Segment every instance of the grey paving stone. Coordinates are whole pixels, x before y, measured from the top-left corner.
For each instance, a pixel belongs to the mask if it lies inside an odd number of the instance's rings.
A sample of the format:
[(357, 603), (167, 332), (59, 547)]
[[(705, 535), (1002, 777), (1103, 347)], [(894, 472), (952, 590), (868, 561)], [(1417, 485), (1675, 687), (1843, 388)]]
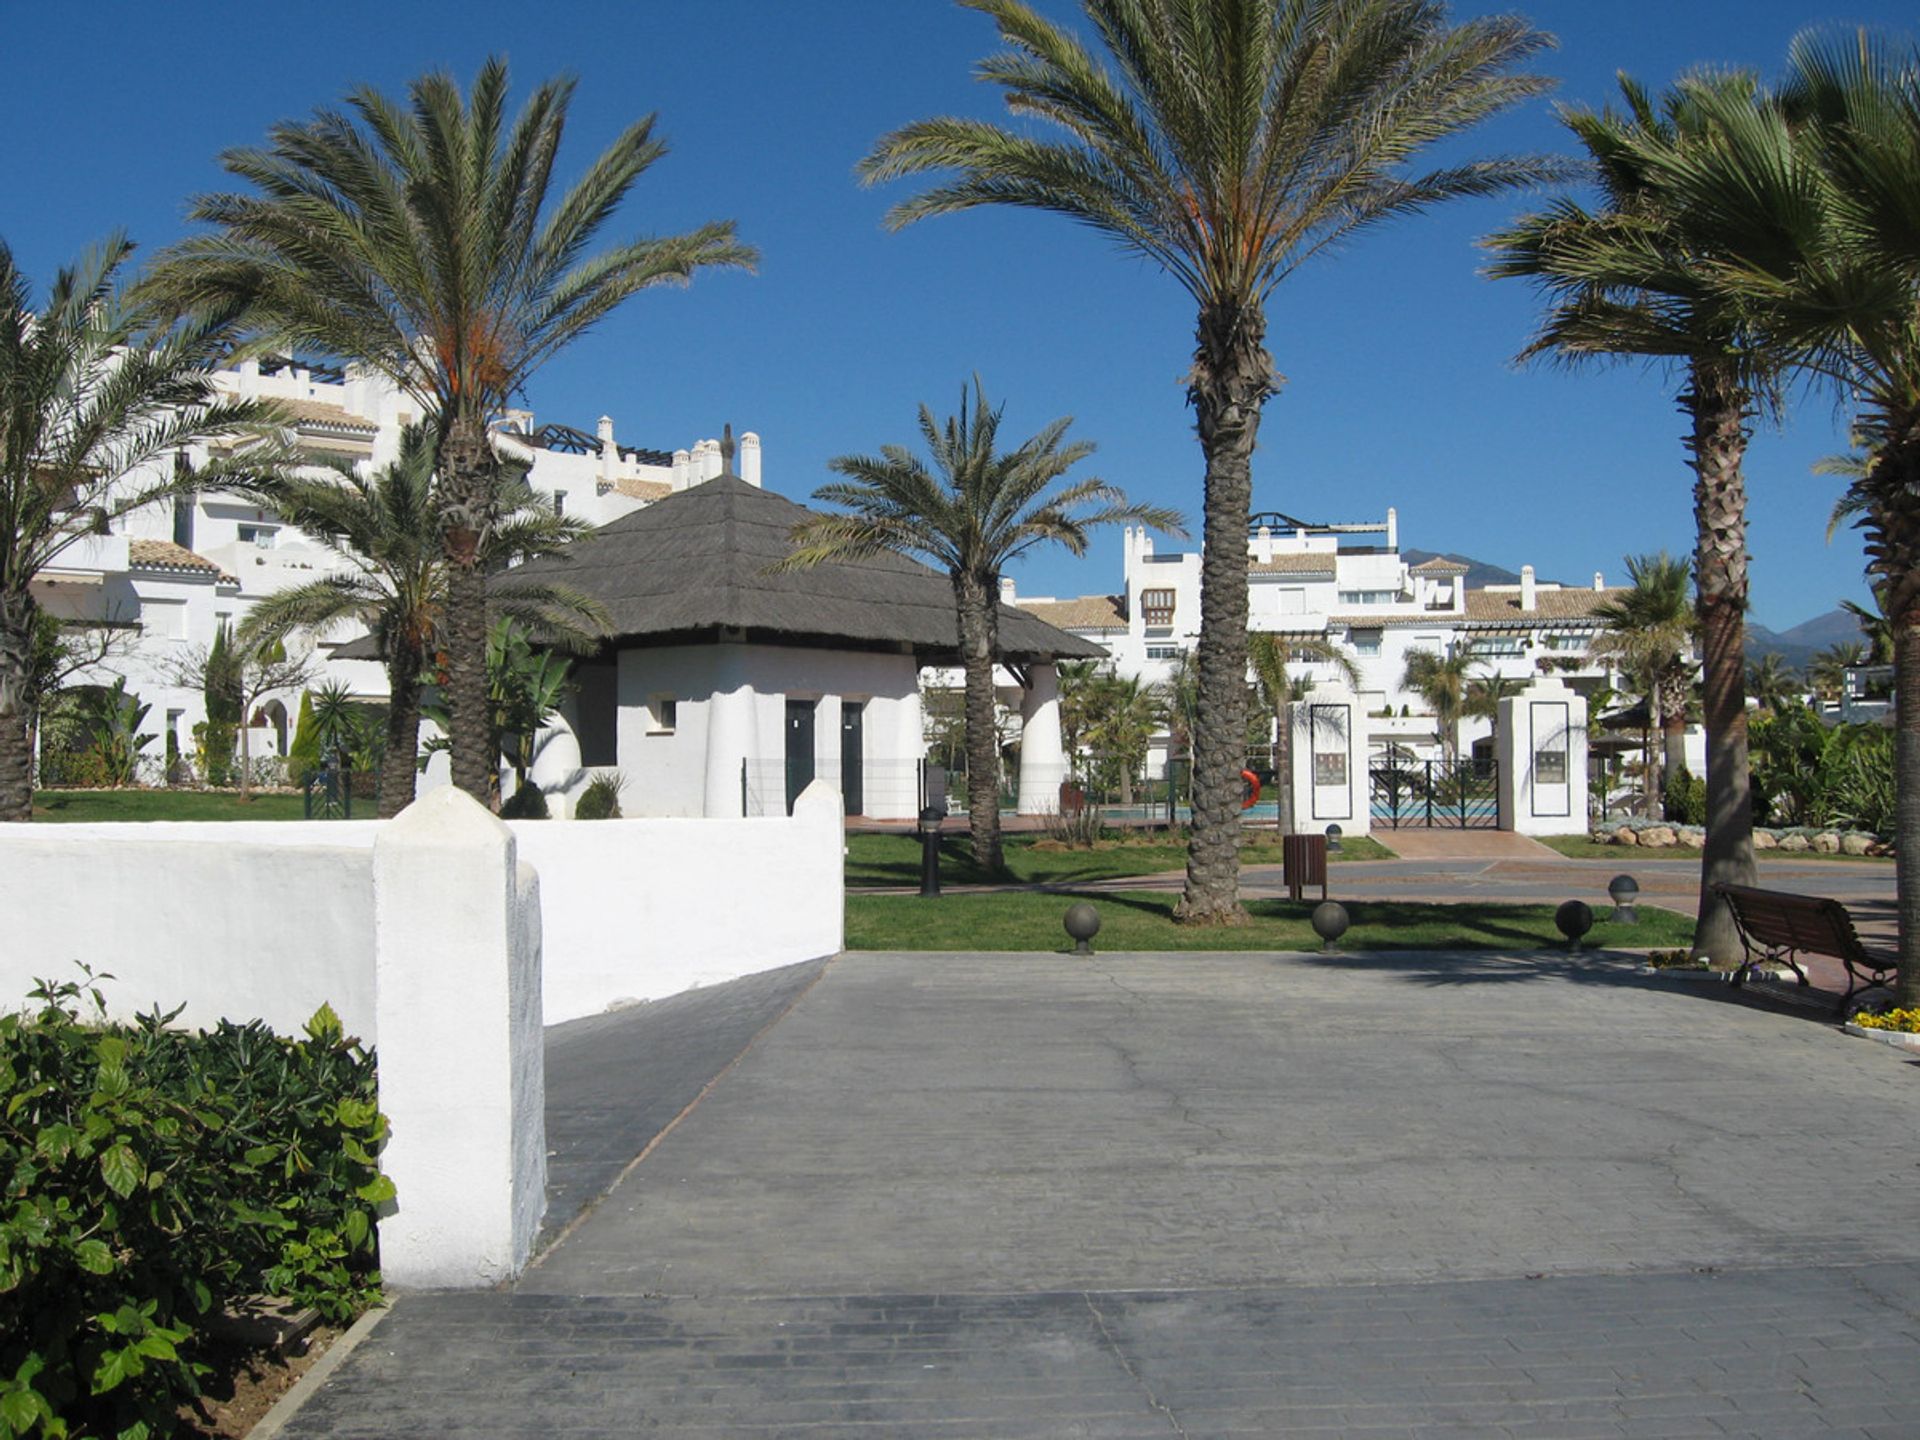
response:
[(1884, 1047), (1858, 1045), (1807, 1019), (1641, 985), (1605, 962), (1483, 957), (846, 957), (831, 965), (561, 1028), (549, 1080), (561, 1214), (604, 1186), (715, 1078), (704, 1098), (510, 1293), (406, 1296), (285, 1432), (294, 1437), (677, 1435), (770, 1437), (1341, 1436), (1453, 1437), (1920, 1436), (1920, 1195), (1906, 1138), (1920, 1131), (1920, 1072)]

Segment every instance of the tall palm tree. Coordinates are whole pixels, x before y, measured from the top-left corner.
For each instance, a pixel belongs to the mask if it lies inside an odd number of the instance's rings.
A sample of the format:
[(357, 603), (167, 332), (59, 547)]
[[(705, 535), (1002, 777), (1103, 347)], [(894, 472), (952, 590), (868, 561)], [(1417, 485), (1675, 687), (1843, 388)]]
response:
[(1445, 655), (1426, 650), (1414, 650), (1407, 654), (1401, 686), (1419, 696), (1434, 717), (1444, 759), (1450, 765), (1458, 759), (1459, 723), (1467, 713), (1467, 703), (1473, 668), (1483, 662), (1470, 642), (1461, 642)]
[[(1620, 597), (1595, 607), (1593, 614), (1606, 628), (1595, 637), (1588, 653), (1621, 669), (1646, 699), (1649, 730), (1662, 733), (1665, 774), (1675, 774), (1684, 766), (1686, 713), (1693, 682), (1692, 638), (1694, 633), (1693, 610), (1687, 599), (1690, 564), (1663, 551), (1656, 554), (1625, 557), (1631, 585)], [(1650, 740), (1643, 770), (1644, 796), (1649, 816), (1654, 812), (1662, 792), (1663, 779)]]
[(1247, 537), (1253, 452), (1262, 408), (1280, 382), (1266, 348), (1266, 305), (1275, 288), (1311, 258), (1363, 229), (1456, 197), (1484, 195), (1559, 174), (1556, 163), (1534, 159), (1465, 160), (1418, 172), (1408, 166), (1424, 149), (1546, 89), (1547, 80), (1512, 72), (1551, 41), (1514, 17), (1484, 17), (1449, 27), (1433, 0), (1081, 0), (1102, 54), (1018, 0), (961, 0), (991, 17), (1008, 48), (976, 69), (1031, 129), (947, 116), (912, 123), (881, 139), (860, 168), (869, 183), (949, 171), (949, 177), (892, 209), (890, 226), (984, 205), (1012, 205), (1059, 214), (1100, 231), (1172, 275), (1197, 304), (1196, 346), (1187, 387), (1205, 460), (1200, 681), (1193, 831), (1179, 918), (1194, 923), (1240, 923), (1238, 855), (1247, 671)]
[(445, 627), (454, 783), (485, 800), (494, 772), (489, 726), (485, 555), (503, 518), (501, 464), (488, 432), (537, 368), (633, 294), (711, 266), (750, 266), (756, 254), (735, 242), (733, 222), (713, 222), (681, 235), (635, 239), (593, 256), (587, 250), (639, 177), (666, 151), (649, 115), (623, 132), (563, 195), (548, 201), (575, 83), (563, 78), (540, 85), (509, 123), (507, 67), (497, 57), (484, 63), (467, 95), (444, 73), (413, 81), (406, 106), (368, 87), (351, 92), (345, 109), (273, 126), (266, 147), (229, 150), (221, 163), (252, 190), (198, 197), (191, 216), (216, 228), (173, 246), (157, 269), (149, 292), (163, 306), (247, 304), (261, 344), (315, 349), (370, 367), (414, 397), (433, 433), (442, 544), (448, 563)]
[(1150, 686), (1137, 676), (1110, 674), (1100, 677), (1096, 714), (1088, 730), (1088, 740), (1097, 757), (1113, 765), (1119, 789), (1118, 803), (1127, 807), (1134, 803), (1134, 781), (1145, 762), (1154, 736), (1173, 721), (1169, 708), (1174, 703), (1165, 687)]
[[(129, 513), (191, 486), (217, 485), (246, 466), (267, 472), (287, 460), (270, 406), (218, 396), (208, 377), (228, 328), (215, 316), (150, 334), (118, 288), (121, 270), (134, 246), (117, 234), (57, 274), (43, 301), (36, 307), (29, 280), (0, 241), (0, 822), (29, 819), (42, 612), (31, 588), (42, 572)], [(192, 475), (173, 463), (186, 446), (218, 441), (217, 457)]]
[(1552, 304), (1528, 356), (1550, 355), (1570, 362), (1639, 359), (1672, 366), (1685, 374), (1676, 402), (1690, 424), (1685, 444), (1695, 479), (1697, 613), (1702, 651), (1708, 814), (1701, 870), (1696, 951), (1716, 959), (1736, 959), (1743, 948), (1731, 916), (1713, 886), (1755, 883), (1744, 667), (1749, 580), (1743, 463), (1752, 415), (1775, 408), (1780, 352), (1765, 344), (1751, 307), (1716, 283), (1708, 232), (1715, 222), (1676, 202), (1648, 171), (1647, 152), (1677, 155), (1714, 144), (1711, 119), (1690, 97), (1708, 89), (1725, 108), (1766, 104), (1751, 75), (1701, 76), (1656, 102), (1642, 86), (1622, 76), (1623, 112), (1568, 107), (1560, 114), (1591, 160), (1605, 204), (1595, 212), (1566, 200), (1487, 240), (1496, 255), (1491, 274), (1529, 278)]
[[(242, 488), (346, 562), (342, 571), (269, 595), (254, 606), (241, 626), (242, 639), (281, 637), (298, 630), (321, 634), (342, 622), (355, 621), (371, 630), (387, 673), (390, 696), (379, 784), (379, 815), (395, 815), (414, 799), (423, 678), (445, 632), (448, 576), (435, 497), (432, 436), (418, 425), (403, 433), (397, 459), (367, 478), (350, 471), (334, 475), (297, 474)], [(607, 632), (599, 605), (567, 587), (511, 579), (496, 578), (487, 595), (493, 614), (520, 620), (539, 641), (580, 649)], [(557, 549), (590, 529), (583, 521), (558, 516), (531, 491), (522, 468), (512, 473), (501, 493), (501, 518), (488, 534), (481, 566), (489, 571)]]
[(1893, 626), (1891, 620), (1879, 605), (1872, 611), (1852, 600), (1842, 600), (1841, 607), (1855, 616), (1864, 635), (1868, 653), (1866, 664), (1885, 665), (1893, 663)]
[(922, 404), (918, 421), (932, 468), (901, 446), (885, 445), (877, 456), (847, 455), (830, 460), (828, 468), (848, 479), (816, 489), (814, 498), (845, 508), (845, 513), (815, 515), (795, 528), (784, 568), (800, 568), (888, 551), (923, 558), (949, 573), (957, 601), (958, 646), (964, 673), (972, 854), (979, 865), (995, 872), (1001, 864), (998, 786), (999, 767), (993, 671), (999, 656), (998, 611), (1001, 572), (1009, 562), (1044, 544), (1059, 544), (1076, 556), (1085, 552), (1088, 530), (1104, 525), (1135, 521), (1178, 534), (1181, 520), (1172, 510), (1131, 503), (1121, 491), (1096, 478), (1083, 478), (1056, 490), (1053, 485), (1095, 449), (1090, 441), (1063, 443), (1071, 418), (1060, 418), (1010, 452), (997, 448), (1002, 409), (989, 406), (979, 376), (974, 377), (971, 400), (963, 388), (958, 415), (941, 422)]
[(1805, 34), (1794, 41), (1780, 104), (1759, 110), (1726, 106), (1707, 93), (1696, 102), (1712, 109), (1717, 143), (1706, 153), (1662, 160), (1658, 180), (1684, 203), (1717, 220), (1716, 250), (1728, 257), (1717, 278), (1731, 292), (1760, 308), (1766, 325), (1808, 374), (1829, 381), (1858, 408), (1852, 431), (1872, 460), (1850, 490), (1880, 608), (1891, 621), (1896, 704), (1897, 870), (1901, 1005), (1920, 1005), (1920, 348), (1914, 333), (1920, 305), (1920, 124), (1920, 55), (1862, 32), (1825, 38)]

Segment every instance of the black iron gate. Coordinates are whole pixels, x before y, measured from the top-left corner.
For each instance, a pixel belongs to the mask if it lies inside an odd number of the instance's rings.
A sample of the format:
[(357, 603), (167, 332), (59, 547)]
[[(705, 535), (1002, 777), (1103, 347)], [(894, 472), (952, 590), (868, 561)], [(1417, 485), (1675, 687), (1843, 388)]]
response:
[(1498, 828), (1498, 762), (1489, 756), (1449, 761), (1386, 761), (1370, 768), (1371, 819), (1374, 826), (1389, 828)]

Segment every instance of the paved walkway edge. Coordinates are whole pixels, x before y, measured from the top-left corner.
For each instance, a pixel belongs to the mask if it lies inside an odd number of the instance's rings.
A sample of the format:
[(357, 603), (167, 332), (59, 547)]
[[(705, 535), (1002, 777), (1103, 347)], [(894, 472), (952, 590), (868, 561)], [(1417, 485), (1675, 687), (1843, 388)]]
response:
[(393, 1300), (388, 1300), (366, 1312), (336, 1340), (305, 1374), (280, 1398), (248, 1433), (248, 1440), (275, 1440), (303, 1406), (317, 1393), (327, 1380), (374, 1331), (393, 1309)]
[(621, 1170), (599, 1194), (590, 1198), (559, 1231), (541, 1237), (541, 1247), (528, 1263), (527, 1270), (534, 1269), (598, 1209), (605, 1197), (617, 1189), (740, 1063), (819, 983), (842, 953), (824, 957), (826, 963), (776, 1014), (757, 1030), (741, 1049), (700, 1090)]

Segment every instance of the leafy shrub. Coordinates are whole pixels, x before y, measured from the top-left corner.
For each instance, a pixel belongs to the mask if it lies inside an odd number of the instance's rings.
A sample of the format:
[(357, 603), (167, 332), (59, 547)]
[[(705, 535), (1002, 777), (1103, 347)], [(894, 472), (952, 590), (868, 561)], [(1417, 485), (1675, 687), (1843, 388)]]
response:
[(501, 806), (500, 815), (506, 819), (547, 819), (551, 817), (546, 797), (538, 786), (529, 781), (520, 785)]
[(1094, 805), (1084, 803), (1076, 809), (1051, 812), (1044, 816), (1045, 832), (1048, 838), (1070, 848), (1090, 849), (1106, 833), (1100, 808)]
[(0, 1018), (0, 1177), (0, 1440), (88, 1434), (136, 1440), (173, 1431), (177, 1406), (194, 1396), (207, 1367), (198, 1323), (211, 1309), (264, 1290), (345, 1319), (378, 1297), (373, 1214), (394, 1195), (373, 1156), (386, 1128), (375, 1101), (373, 1058), (324, 1006), (298, 1041), (278, 1037), (256, 1022), (195, 1035), (165, 1028), (177, 1012), (143, 1014), (133, 1026), (81, 1022), (78, 985), (41, 983), (38, 1014)]
[(1703, 825), (1707, 823), (1707, 782), (1683, 765), (1667, 777), (1666, 789), (1661, 799), (1667, 819), (1677, 825)]
[(288, 782), (295, 786), (304, 785), (309, 776), (320, 768), (322, 751), (321, 736), (315, 722), (313, 698), (310, 692), (302, 694), (293, 735), (285, 759)]
[(575, 808), (575, 819), (594, 820), (622, 818), (620, 795), (625, 783), (625, 777), (618, 771), (604, 771), (595, 775), (586, 788)]

